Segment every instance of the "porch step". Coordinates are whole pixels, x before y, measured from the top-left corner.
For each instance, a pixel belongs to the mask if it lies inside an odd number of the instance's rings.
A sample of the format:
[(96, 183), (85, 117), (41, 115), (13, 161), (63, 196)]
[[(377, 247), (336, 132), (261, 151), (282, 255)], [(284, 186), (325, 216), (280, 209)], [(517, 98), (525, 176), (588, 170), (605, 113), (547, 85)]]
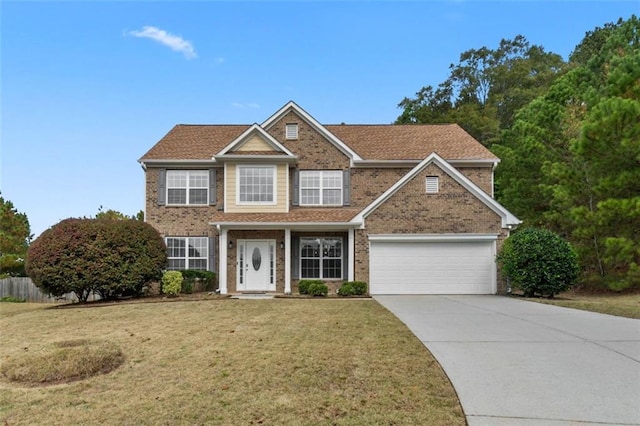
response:
[(244, 293), (240, 294), (236, 294), (231, 296), (231, 299), (250, 299), (254, 300), (267, 299), (274, 299), (274, 294), (258, 293)]

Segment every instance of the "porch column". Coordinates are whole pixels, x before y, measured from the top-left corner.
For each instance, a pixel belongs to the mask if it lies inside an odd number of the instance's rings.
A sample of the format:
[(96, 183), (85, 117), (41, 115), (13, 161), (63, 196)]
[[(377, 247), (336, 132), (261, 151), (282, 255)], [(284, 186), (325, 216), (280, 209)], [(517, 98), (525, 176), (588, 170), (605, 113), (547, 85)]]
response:
[(284, 264), (285, 277), (284, 294), (291, 294), (291, 230), (286, 227), (284, 238), (284, 251), (285, 249)]
[(348, 258), (349, 262), (348, 269), (348, 281), (355, 281), (354, 265), (355, 266), (355, 233), (354, 229), (348, 229)]
[(227, 239), (228, 229), (219, 229), (220, 233), (219, 242), (219, 271), (218, 278), (220, 294), (227, 294), (227, 265), (228, 261), (227, 246)]

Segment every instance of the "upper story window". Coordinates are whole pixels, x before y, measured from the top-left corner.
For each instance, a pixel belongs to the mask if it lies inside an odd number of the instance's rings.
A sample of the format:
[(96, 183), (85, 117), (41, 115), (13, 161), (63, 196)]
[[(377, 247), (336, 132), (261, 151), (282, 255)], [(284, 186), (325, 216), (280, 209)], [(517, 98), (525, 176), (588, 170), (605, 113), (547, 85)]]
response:
[(339, 170), (324, 171), (315, 170), (313, 171), (300, 171), (300, 205), (304, 205), (308, 206), (315, 205), (343, 205), (343, 171)]
[(439, 180), (437, 176), (429, 176), (427, 177), (426, 178), (426, 193), (438, 193), (439, 191)]
[(287, 123), (285, 127), (285, 138), (288, 140), (293, 140), (298, 139), (298, 124), (296, 123)]
[(209, 203), (209, 171), (203, 170), (169, 170), (166, 172), (167, 192), (167, 205), (205, 205)]
[(194, 269), (201, 270), (207, 270), (208, 256), (208, 237), (167, 237), (166, 240), (168, 263), (168, 270), (175, 270)]
[(276, 174), (276, 166), (238, 166), (237, 179), (238, 184), (237, 193), (237, 200), (239, 204), (275, 204), (276, 198), (275, 192), (276, 190), (275, 178)]

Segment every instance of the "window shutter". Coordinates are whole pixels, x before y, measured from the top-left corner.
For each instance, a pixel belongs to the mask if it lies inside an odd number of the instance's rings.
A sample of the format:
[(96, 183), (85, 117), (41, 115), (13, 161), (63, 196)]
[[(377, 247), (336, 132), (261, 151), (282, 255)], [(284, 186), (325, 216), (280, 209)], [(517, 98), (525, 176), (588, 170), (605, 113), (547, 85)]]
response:
[(214, 272), (216, 271), (215, 258), (215, 246), (216, 236), (208, 238), (209, 262), (208, 261), (209, 269), (207, 270)]
[(291, 246), (292, 254), (291, 258), (292, 260), (291, 271), (291, 275), (292, 279), (299, 279), (300, 277), (299, 273), (300, 255), (300, 240), (298, 236), (291, 236)]
[(162, 206), (166, 204), (166, 169), (158, 169), (158, 205)]
[[(348, 244), (348, 239), (343, 238), (342, 243), (342, 279), (346, 281), (348, 278), (349, 264), (348, 247), (344, 246)], [(344, 243), (347, 242), (347, 244)]]
[(293, 183), (292, 206), (299, 206), (299, 197), (300, 189), (299, 191), (300, 183), (300, 174), (298, 169), (294, 170)]
[(216, 184), (216, 179), (217, 173), (216, 169), (210, 169), (209, 172), (209, 205), (214, 205), (217, 203)]
[(350, 169), (347, 169), (343, 171), (343, 205), (346, 206), (350, 206), (351, 202), (350, 185)]

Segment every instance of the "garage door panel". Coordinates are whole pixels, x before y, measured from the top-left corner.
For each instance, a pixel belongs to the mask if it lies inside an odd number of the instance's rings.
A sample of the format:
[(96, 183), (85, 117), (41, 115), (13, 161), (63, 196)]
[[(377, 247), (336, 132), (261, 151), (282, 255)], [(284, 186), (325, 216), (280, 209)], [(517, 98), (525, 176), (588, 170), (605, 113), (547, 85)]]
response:
[(399, 242), (371, 241), (370, 254), (370, 294), (489, 294), (494, 292), (495, 269), (494, 248), (495, 241), (451, 242)]

